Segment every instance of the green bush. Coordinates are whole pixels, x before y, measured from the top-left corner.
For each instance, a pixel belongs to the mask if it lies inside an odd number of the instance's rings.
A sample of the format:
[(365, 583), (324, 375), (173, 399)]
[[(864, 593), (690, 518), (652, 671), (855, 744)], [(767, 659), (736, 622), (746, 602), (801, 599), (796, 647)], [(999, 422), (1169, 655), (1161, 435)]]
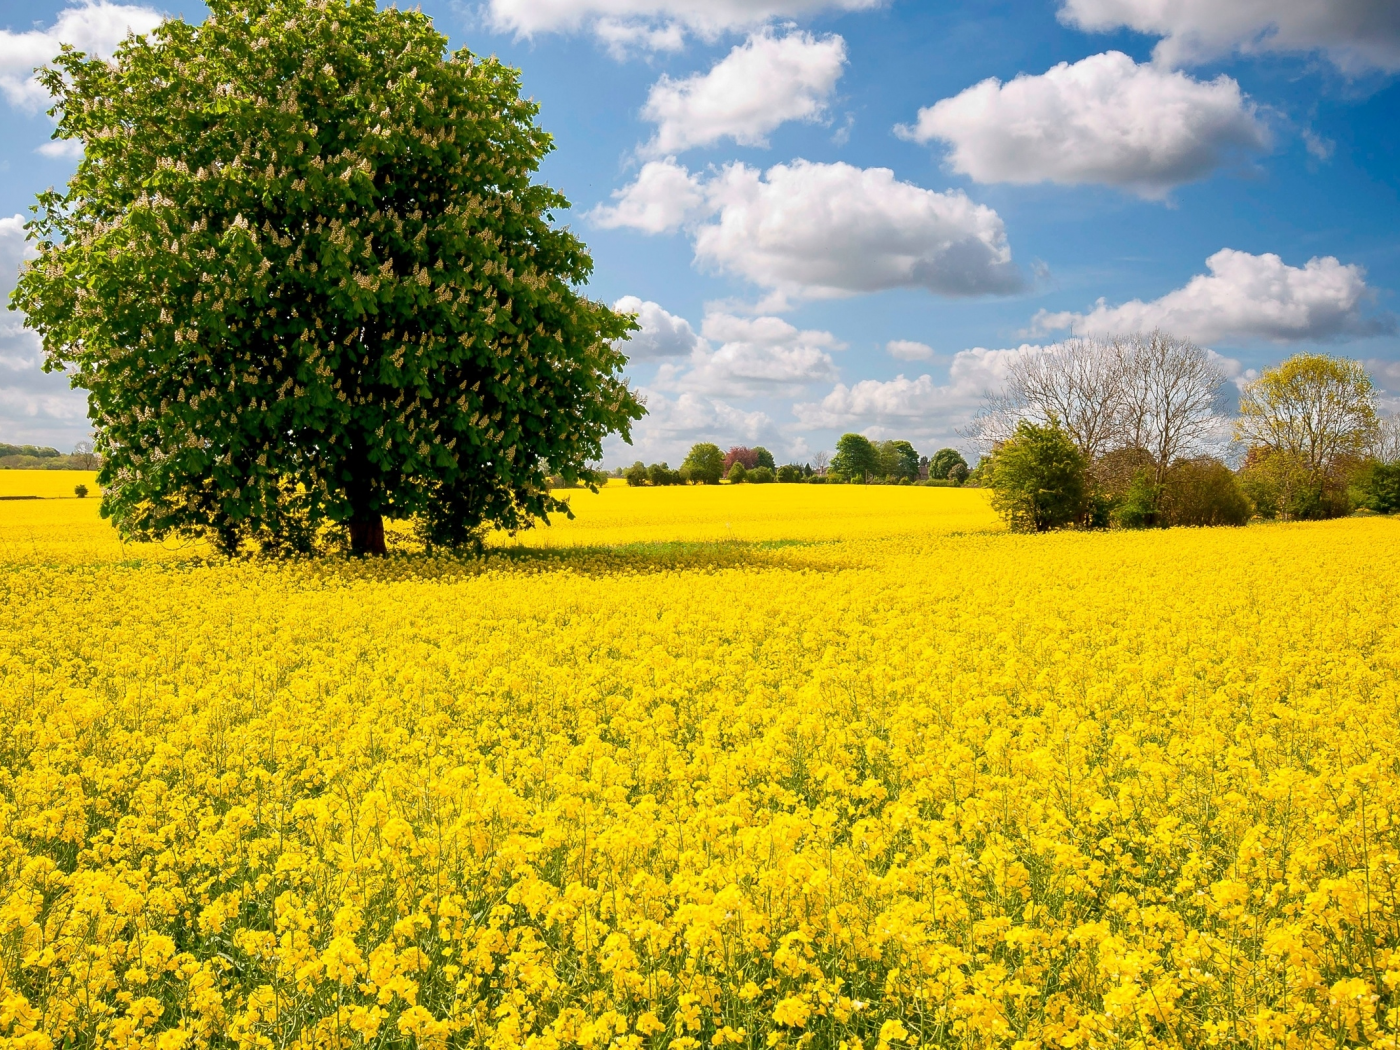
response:
[(993, 507), (1003, 515), (1013, 530), (1042, 532), (1066, 526), (1078, 520), (1085, 510), (1087, 491), (1087, 462), (1058, 420), (1053, 419), (1044, 426), (1023, 420), (1017, 426), (1013, 436), (994, 450), (990, 471)]
[(628, 485), (636, 487), (645, 485), (648, 480), (648, 473), (644, 464), (640, 461), (637, 461), (625, 472), (624, 477)]
[(944, 448), (936, 451), (929, 464), (929, 478), (942, 480), (950, 478), (950, 473), (958, 464), (962, 467), (965, 475), (967, 468), (966, 460), (957, 450), (950, 448)]
[(724, 453), (714, 443), (698, 443), (691, 448), (682, 466), (681, 472), (685, 479), (693, 483), (718, 484), (722, 476)]
[(795, 483), (804, 481), (802, 468), (793, 464), (788, 464), (778, 468), (776, 475), (776, 480), (781, 483)]
[(75, 486), (74, 493), (77, 498), (84, 498), (88, 495), (89, 491), (86, 485), (80, 483)]
[(747, 479), (749, 473), (742, 462), (736, 460), (731, 467), (728, 476), (728, 480), (733, 484), (744, 483)]
[(774, 473), (769, 467), (760, 465), (752, 470), (747, 472), (747, 481), (756, 484), (761, 484), (772, 483), (775, 479)]
[(1359, 507), (1378, 513), (1388, 514), (1400, 511), (1400, 462), (1387, 464), (1371, 461), (1364, 465), (1357, 473), (1352, 482), (1352, 493), (1355, 504)]
[(821, 474), (815, 474), (807, 480), (807, 483), (812, 484), (823, 485), (828, 483), (828, 476)]
[(1158, 507), (1161, 523), (1170, 526), (1243, 526), (1250, 519), (1253, 509), (1236, 475), (1222, 462), (1211, 457), (1200, 457), (1195, 459), (1178, 461), (1168, 472), (1165, 478)]

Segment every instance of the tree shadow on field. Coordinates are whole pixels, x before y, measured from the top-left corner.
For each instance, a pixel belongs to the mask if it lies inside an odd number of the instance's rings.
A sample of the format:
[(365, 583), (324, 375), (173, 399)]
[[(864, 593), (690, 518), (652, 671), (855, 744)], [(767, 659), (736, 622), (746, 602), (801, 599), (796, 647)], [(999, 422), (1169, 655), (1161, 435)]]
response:
[(851, 566), (821, 555), (832, 547), (831, 543), (797, 540), (744, 541), (722, 540), (718, 541), (667, 541), (563, 547), (518, 547), (488, 548), (484, 554), (473, 556), (452, 552), (424, 553), (393, 553), (380, 559), (329, 558), (303, 562), (306, 571), (321, 578), (348, 578), (386, 582), (408, 579), (446, 580), (500, 573), (528, 576), (567, 574), (596, 578), (683, 572), (714, 572), (739, 568), (826, 573)]

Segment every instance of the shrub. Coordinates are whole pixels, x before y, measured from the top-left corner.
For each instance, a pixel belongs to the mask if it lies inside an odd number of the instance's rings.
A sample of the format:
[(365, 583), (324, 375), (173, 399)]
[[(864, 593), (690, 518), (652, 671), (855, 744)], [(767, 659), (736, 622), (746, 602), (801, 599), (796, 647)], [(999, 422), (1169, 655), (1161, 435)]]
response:
[(990, 472), (990, 483), (993, 490), (992, 504), (1015, 530), (1042, 532), (1074, 523), (1085, 510), (1087, 465), (1084, 457), (1056, 419), (1042, 426), (1025, 420), (1018, 423), (1013, 436), (994, 450)]
[(950, 468), (946, 479), (957, 485), (961, 485), (968, 479), (970, 472), (966, 462), (956, 462)]
[(1102, 498), (1112, 506), (1111, 518), (1114, 523), (1123, 528), (1135, 529), (1153, 527), (1157, 522), (1157, 507), (1161, 493), (1149, 470), (1142, 470), (1133, 475), (1122, 494), (1114, 494), (1104, 489), (1098, 490)]
[(1176, 462), (1166, 475), (1158, 503), (1160, 523), (1170, 526), (1241, 526), (1247, 523), (1252, 513), (1252, 507), (1236, 475), (1222, 462), (1212, 457), (1205, 456)]
[(1346, 478), (1354, 472), (1354, 465), (1337, 463), (1330, 472), (1310, 467), (1300, 456), (1287, 452), (1271, 452), (1258, 448), (1251, 450), (1240, 476), (1242, 488), (1261, 517), (1289, 520), (1315, 520), (1342, 516), (1352, 509)]
[(806, 480), (808, 484), (823, 485), (828, 484), (828, 476), (823, 474), (815, 474)]
[(759, 466), (747, 472), (747, 479), (750, 483), (759, 484), (772, 483), (775, 479), (774, 473), (768, 466)]
[(803, 481), (803, 475), (802, 468), (793, 464), (788, 464), (778, 468), (776, 475), (776, 480), (781, 483), (795, 483)]
[(736, 460), (730, 468), (727, 476), (730, 483), (744, 483), (747, 479), (748, 472), (744, 464), (741, 460)]
[(679, 471), (672, 471), (664, 461), (650, 466), (647, 473), (651, 484), (655, 486), (664, 486), (682, 484), (682, 479)]
[(648, 480), (648, 473), (646, 468), (641, 461), (636, 461), (626, 472), (624, 476), (628, 485), (636, 487), (645, 485)]
[(79, 483), (74, 488), (74, 493), (77, 498), (86, 498), (89, 493), (89, 491), (86, 485)]

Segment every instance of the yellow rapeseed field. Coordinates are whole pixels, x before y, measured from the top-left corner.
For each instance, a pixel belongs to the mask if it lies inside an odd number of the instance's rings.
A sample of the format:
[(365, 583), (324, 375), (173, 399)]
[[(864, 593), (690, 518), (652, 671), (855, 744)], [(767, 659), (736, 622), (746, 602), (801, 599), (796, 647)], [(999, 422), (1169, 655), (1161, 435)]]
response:
[(95, 499), (0, 502), (0, 1046), (21, 1048), (589, 1048), (1236, 1047), (1396, 1047), (1400, 1007), (1400, 520), (1376, 518), (1224, 530), (1022, 536), (1003, 533), (976, 490), (771, 486), (577, 492), (575, 521), (495, 543), (485, 559), (396, 555), (378, 562), (222, 563), (198, 545), (123, 545), (96, 516)]

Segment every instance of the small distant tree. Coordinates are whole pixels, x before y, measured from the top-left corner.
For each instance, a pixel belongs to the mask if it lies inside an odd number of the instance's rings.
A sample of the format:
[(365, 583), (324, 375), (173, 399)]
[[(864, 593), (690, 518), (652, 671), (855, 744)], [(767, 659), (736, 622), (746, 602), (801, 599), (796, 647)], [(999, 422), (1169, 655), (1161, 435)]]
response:
[(74, 486), (74, 494), (78, 499), (86, 498), (89, 492), (88, 487), (84, 484), (80, 483)]
[(824, 451), (818, 451), (813, 457), (812, 461), (814, 472), (819, 475), (824, 475), (828, 468), (830, 460), (828, 454)]
[(735, 446), (730, 448), (724, 456), (723, 465), (724, 474), (727, 478), (731, 468), (736, 462), (744, 465), (747, 470), (751, 470), (758, 465), (758, 450), (743, 446)]
[(682, 472), (690, 482), (700, 484), (718, 484), (725, 472), (724, 454), (717, 445), (710, 443), (698, 443), (693, 445), (682, 466)]
[(950, 468), (946, 479), (960, 486), (967, 481), (970, 475), (969, 469), (965, 462), (956, 462)]
[(929, 477), (935, 479), (948, 479), (950, 472), (956, 464), (960, 464), (964, 469), (968, 468), (966, 461), (958, 450), (951, 448), (942, 448), (937, 451), (929, 462)]
[(878, 453), (874, 445), (863, 435), (855, 433), (848, 433), (841, 436), (837, 443), (835, 456), (830, 460), (830, 470), (839, 474), (844, 478), (861, 481), (877, 474), (880, 466)]
[(77, 469), (90, 470), (96, 470), (101, 464), (100, 458), (94, 450), (93, 443), (87, 439), (75, 444), (72, 454), (74, 465)]
[(1040, 425), (1024, 420), (1018, 423), (1011, 436), (994, 450), (989, 473), (993, 507), (1001, 513), (1014, 530), (1043, 532), (1068, 525), (1078, 520), (1086, 507), (1087, 485), (1087, 460), (1074, 441), (1055, 418)]
[(742, 460), (736, 460), (730, 468), (727, 475), (728, 480), (732, 483), (743, 483), (747, 481), (748, 475), (748, 471)]
[(803, 469), (796, 465), (790, 463), (778, 468), (776, 475), (776, 480), (780, 483), (794, 483), (801, 482), (804, 478)]
[(777, 469), (775, 461), (771, 452), (762, 446), (758, 446), (753, 449), (755, 456), (754, 467), (765, 467), (772, 471)]
[(916, 479), (919, 475), (919, 455), (910, 443), (904, 440), (888, 440), (880, 444), (877, 448), (879, 459), (879, 473), (886, 477), (896, 480), (905, 479)]
[(648, 480), (648, 471), (644, 464), (640, 460), (635, 462), (626, 472), (624, 476), (627, 484), (630, 486), (637, 487), (645, 485)]
[(647, 468), (647, 477), (651, 484), (659, 487), (680, 484), (682, 480), (678, 471), (672, 471), (665, 461), (653, 464)]
[(760, 465), (747, 473), (747, 481), (756, 484), (761, 484), (772, 483), (775, 478), (773, 470), (766, 466)]

